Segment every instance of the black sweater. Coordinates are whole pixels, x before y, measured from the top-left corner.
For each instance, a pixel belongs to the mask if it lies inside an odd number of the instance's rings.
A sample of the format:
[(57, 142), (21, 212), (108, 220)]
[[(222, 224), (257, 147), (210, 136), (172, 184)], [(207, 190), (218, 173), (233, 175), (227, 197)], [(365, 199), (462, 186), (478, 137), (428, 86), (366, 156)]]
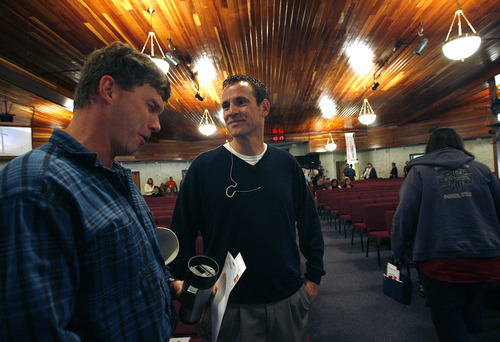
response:
[[(324, 248), (322, 233), (316, 209), (299, 164), (288, 152), (269, 146), (261, 160), (253, 166), (233, 155), (232, 177), (237, 183), (236, 187), (227, 187), (235, 184), (230, 180), (231, 154), (225, 147), (221, 146), (213, 150), (202, 154), (194, 160), (187, 173), (177, 200), (170, 227), (178, 236), (180, 243), (180, 253), (171, 266), (173, 275), (182, 279), (190, 257), (195, 254), (194, 243), (200, 231), (204, 240), (205, 255), (214, 258), (222, 269), (228, 250), (234, 257), (241, 252), (247, 268), (231, 294), (230, 303), (268, 303), (287, 298), (298, 290), (302, 284), (299, 253), (296, 241), (296, 231), (298, 232), (300, 249), (306, 259), (305, 276), (310, 280), (319, 284), (321, 276), (325, 274), (322, 260)], [(257, 189), (261, 189), (247, 192), (233, 192)]]

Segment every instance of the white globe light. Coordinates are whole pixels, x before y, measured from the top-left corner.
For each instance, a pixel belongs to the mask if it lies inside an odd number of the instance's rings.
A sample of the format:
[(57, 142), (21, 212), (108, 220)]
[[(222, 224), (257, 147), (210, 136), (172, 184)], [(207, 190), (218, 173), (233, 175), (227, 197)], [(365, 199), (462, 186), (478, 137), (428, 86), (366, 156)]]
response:
[(334, 151), (336, 149), (337, 145), (333, 142), (329, 143), (328, 142), (325, 146), (325, 148), (329, 151)]
[(455, 60), (462, 60), (470, 56), (476, 52), (480, 46), (481, 42), (481, 37), (477, 35), (463, 36), (463, 35), (451, 39), (444, 43), (442, 49), (445, 56), (450, 59)]
[(376, 115), (374, 114), (362, 114), (358, 116), (358, 120), (363, 124), (365, 125), (369, 125), (375, 121), (376, 117)]
[(199, 131), (203, 134), (208, 136), (213, 134), (215, 132), (216, 128), (216, 126), (211, 124), (203, 124), (199, 126)]
[(160, 69), (166, 76), (169, 70), (169, 63), (163, 59), (161, 58), (151, 57), (151, 58), (153, 61)]

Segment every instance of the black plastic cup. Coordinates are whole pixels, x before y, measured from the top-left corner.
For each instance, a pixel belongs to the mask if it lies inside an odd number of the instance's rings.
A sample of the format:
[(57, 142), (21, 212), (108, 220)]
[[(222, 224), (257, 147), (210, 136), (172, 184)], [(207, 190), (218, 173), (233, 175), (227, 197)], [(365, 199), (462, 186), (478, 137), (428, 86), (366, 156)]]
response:
[(215, 260), (206, 256), (193, 256), (188, 262), (188, 270), (186, 271), (181, 299), (181, 305), (179, 313), (179, 318), (183, 323), (191, 325), (198, 323), (200, 320), (204, 309), (208, 302), (214, 285), (217, 279), (217, 275), (219, 270), (219, 266)]

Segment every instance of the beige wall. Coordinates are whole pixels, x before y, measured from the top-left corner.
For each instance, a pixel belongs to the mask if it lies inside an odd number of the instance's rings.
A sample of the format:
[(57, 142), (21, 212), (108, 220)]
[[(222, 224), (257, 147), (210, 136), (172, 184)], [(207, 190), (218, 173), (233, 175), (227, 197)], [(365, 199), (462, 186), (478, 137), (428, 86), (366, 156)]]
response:
[[(385, 178), (389, 178), (391, 167), (391, 163), (394, 162), (398, 168), (398, 172), (401, 177), (403, 176), (403, 168), (406, 162), (409, 158), (410, 154), (415, 154), (424, 153), (425, 147), (424, 143), (419, 145), (409, 146), (377, 149), (357, 152), (358, 162), (358, 168), (357, 177), (363, 170), (369, 161), (377, 171), (378, 177)], [(491, 142), (491, 138), (476, 138), (478, 139), (465, 140), (464, 143), (466, 149), (475, 155), (475, 160), (479, 161), (487, 165), (494, 172), (493, 146)], [(336, 161), (345, 161), (346, 155), (344, 151), (339, 152), (325, 153), (320, 154), (321, 163), (325, 170), (326, 175), (331, 178), (339, 178), (335, 171), (335, 165)]]
[[(366, 163), (371, 162), (377, 171), (379, 177), (385, 178), (389, 177), (392, 162), (396, 163), (400, 176), (403, 176), (403, 169), (405, 161), (409, 160), (409, 154), (423, 153), (425, 148), (424, 144), (419, 145), (400, 147), (377, 149), (357, 152), (358, 160), (358, 164), (357, 177), (364, 169)], [(121, 162), (123, 166), (132, 170), (140, 172), (140, 178), (142, 185), (141, 192), (143, 192), (143, 187), (149, 177), (153, 178), (156, 185), (166, 181), (168, 177), (172, 176), (179, 186), (181, 178), (181, 170), (189, 168), (190, 162), (182, 161), (164, 161), (162, 162)], [(478, 139), (465, 140), (465, 148), (475, 155), (476, 160), (485, 163), (493, 172), (494, 168), (493, 147), (491, 142), (491, 138), (476, 138)], [(338, 178), (335, 166), (337, 161), (343, 162), (347, 159), (345, 151), (338, 152), (326, 152), (320, 154), (320, 160), (326, 175), (331, 178)], [(0, 169), (8, 162), (4, 161), (0, 161)]]

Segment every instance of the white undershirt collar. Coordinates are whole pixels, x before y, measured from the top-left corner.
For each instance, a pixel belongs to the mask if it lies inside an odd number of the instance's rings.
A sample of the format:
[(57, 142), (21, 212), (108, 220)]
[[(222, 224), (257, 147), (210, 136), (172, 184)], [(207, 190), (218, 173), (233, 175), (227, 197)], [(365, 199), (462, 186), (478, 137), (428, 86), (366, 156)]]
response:
[(253, 166), (254, 165), (258, 163), (263, 156), (267, 150), (267, 145), (268, 144), (264, 143), (264, 150), (261, 154), (252, 156), (244, 155), (235, 151), (230, 145), (229, 142), (222, 145), (231, 153), (232, 153), (239, 158)]

